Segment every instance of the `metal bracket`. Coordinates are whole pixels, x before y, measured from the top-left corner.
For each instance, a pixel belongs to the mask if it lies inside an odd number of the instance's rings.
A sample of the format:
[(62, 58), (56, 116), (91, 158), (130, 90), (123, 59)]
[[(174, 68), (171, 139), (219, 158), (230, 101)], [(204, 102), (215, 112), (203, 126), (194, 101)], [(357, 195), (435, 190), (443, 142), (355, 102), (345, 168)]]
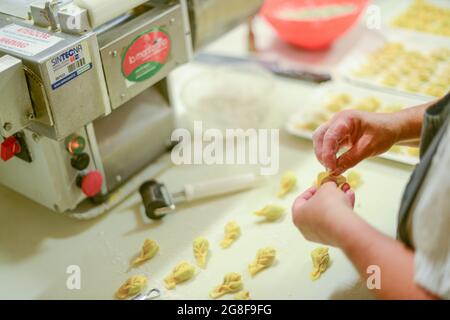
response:
[(87, 10), (78, 7), (72, 4), (70, 4), (59, 9), (57, 13), (60, 25), (60, 28), (62, 32), (70, 34), (81, 35), (88, 32), (92, 30), (89, 21), (88, 14)]
[(58, 23), (56, 13), (56, 9), (59, 4), (59, 0), (47, 0), (45, 1), (39, 1), (35, 2), (30, 5), (30, 14), (33, 20), (35, 25), (47, 28), (48, 26), (53, 30), (58, 30)]
[(14, 136), (21, 147), (21, 151), (17, 154), (15, 156), (29, 163), (33, 162), (32, 161), (32, 157), (30, 152), (27, 146), (24, 133), (23, 132), (19, 132), (14, 135)]

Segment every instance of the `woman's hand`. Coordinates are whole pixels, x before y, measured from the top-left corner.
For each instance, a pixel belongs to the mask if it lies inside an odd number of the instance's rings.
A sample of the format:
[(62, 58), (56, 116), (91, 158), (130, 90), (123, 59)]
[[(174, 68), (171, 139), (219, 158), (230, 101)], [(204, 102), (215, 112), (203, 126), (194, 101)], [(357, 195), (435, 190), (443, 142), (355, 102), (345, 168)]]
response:
[(329, 182), (317, 189), (314, 187), (310, 188), (297, 198), (292, 207), (292, 215), (294, 223), (307, 240), (334, 246), (340, 246), (343, 239), (346, 235), (346, 228), (356, 216), (353, 211), (355, 195), (348, 186), (343, 190), (339, 189), (334, 182)]
[(297, 198), (292, 208), (293, 221), (307, 240), (338, 247), (344, 252), (359, 272), (362, 278), (367, 280), (373, 273), (368, 271), (370, 266), (378, 266), (382, 273), (381, 288), (372, 291), (378, 298), (387, 299), (435, 299), (436, 297), (429, 293), (414, 281), (414, 252), (399, 242), (381, 233), (353, 212), (354, 195), (351, 190), (343, 191), (337, 187), (334, 182), (328, 182), (318, 189), (311, 188)]
[[(401, 127), (398, 116), (393, 114), (381, 114), (352, 110), (347, 110), (337, 114), (327, 123), (318, 128), (314, 134), (313, 138), (315, 151), (316, 156), (321, 163), (335, 175), (341, 174), (358, 163), (366, 158), (381, 154), (385, 152), (394, 144), (399, 141), (401, 133)], [(337, 154), (342, 147), (350, 148), (345, 153), (338, 157)]]

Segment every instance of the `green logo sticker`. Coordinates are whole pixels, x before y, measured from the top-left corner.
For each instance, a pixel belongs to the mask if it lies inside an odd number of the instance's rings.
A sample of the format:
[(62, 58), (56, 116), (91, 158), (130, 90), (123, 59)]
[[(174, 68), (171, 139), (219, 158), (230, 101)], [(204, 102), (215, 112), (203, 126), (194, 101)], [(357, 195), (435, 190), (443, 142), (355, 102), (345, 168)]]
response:
[(126, 51), (123, 57), (122, 66), (122, 73), (127, 80), (134, 82), (141, 82), (147, 80), (160, 71), (165, 64), (170, 54), (171, 46), (170, 36), (161, 28), (154, 28), (135, 38)]

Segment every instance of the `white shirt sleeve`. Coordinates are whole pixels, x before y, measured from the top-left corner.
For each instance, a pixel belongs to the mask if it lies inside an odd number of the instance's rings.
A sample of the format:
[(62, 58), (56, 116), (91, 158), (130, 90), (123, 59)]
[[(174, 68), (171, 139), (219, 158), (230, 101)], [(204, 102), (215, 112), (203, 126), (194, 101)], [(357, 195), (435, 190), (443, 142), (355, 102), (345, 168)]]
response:
[(448, 128), (443, 138), (433, 159), (428, 173), (419, 193), (418, 201), (413, 209), (412, 226), (412, 235), (415, 248), (415, 282), (428, 291), (444, 299), (450, 299), (450, 128)]

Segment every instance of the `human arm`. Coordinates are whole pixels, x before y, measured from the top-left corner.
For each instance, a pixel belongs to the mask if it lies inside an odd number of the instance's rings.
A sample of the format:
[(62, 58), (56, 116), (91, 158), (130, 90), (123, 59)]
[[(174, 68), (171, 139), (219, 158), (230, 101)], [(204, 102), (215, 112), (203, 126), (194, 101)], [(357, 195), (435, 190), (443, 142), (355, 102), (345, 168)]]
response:
[(367, 223), (354, 212), (352, 206), (352, 191), (343, 192), (332, 182), (328, 182), (318, 189), (311, 188), (297, 198), (292, 209), (292, 215), (294, 223), (306, 239), (312, 241), (341, 248), (356, 268), (364, 280), (368, 278), (367, 267), (374, 265), (379, 266), (381, 271), (381, 289), (372, 291), (378, 298), (387, 299), (429, 299), (436, 298), (414, 282), (414, 252), (407, 248), (399, 242), (381, 233)]
[[(318, 128), (313, 136), (314, 146), (316, 157), (327, 169), (331, 170), (333, 174), (337, 175), (344, 172), (366, 158), (378, 155), (385, 152), (395, 144), (400, 143), (407, 145), (417, 145), (422, 129), (422, 120), (426, 109), (435, 102), (409, 108), (392, 114), (384, 113), (373, 113), (354, 110), (346, 110), (337, 114), (327, 123)], [(340, 150), (345, 147), (349, 149), (341, 155), (337, 156)]]
[(374, 265), (378, 266), (380, 271), (381, 283), (380, 289), (374, 289), (373, 292), (377, 298), (384, 299), (435, 299), (437, 298), (418, 285), (414, 279), (414, 252), (400, 242), (383, 234), (368, 224), (363, 220), (354, 214), (352, 222), (348, 223), (346, 231), (338, 239), (340, 247), (358, 271), (362, 279), (366, 280), (372, 274), (367, 272), (369, 266)]

